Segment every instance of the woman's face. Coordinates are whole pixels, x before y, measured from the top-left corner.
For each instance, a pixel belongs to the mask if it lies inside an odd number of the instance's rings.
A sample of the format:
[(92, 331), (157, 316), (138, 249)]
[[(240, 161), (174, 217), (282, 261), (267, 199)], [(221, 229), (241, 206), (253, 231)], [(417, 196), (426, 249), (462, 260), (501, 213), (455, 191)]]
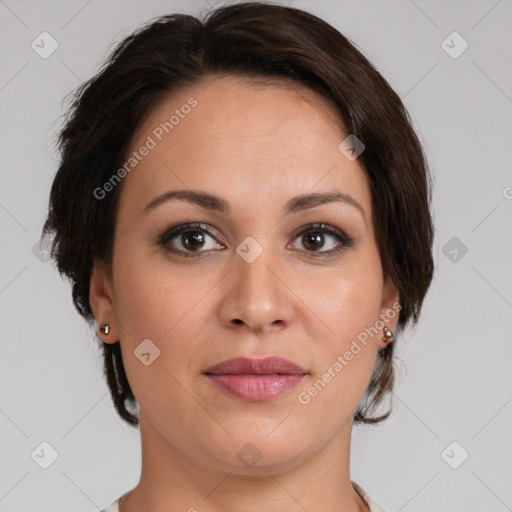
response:
[[(122, 186), (115, 232), (112, 280), (97, 266), (91, 278), (91, 300), (97, 323), (108, 322), (112, 330), (105, 342), (120, 340), (128, 380), (139, 405), (143, 434), (185, 457), (208, 466), (239, 473), (289, 468), (324, 450), (347, 444), (354, 412), (369, 383), (382, 340), (382, 317), (393, 331), (399, 318), (392, 306), (399, 300), (394, 285), (384, 281), (373, 227), (370, 191), (360, 159), (349, 159), (337, 148), (348, 135), (341, 129), (332, 106), (309, 89), (250, 85), (234, 78), (216, 78), (173, 95), (153, 111), (133, 141), (130, 153), (136, 151)], [(303, 370), (258, 366), (221, 369), (216, 377), (205, 373), (218, 363), (235, 358), (259, 359), (274, 355), (293, 362)], [(172, 191), (201, 192), (219, 199), (183, 200), (164, 195)], [(341, 200), (317, 200), (312, 194), (340, 194)], [(201, 223), (176, 234), (170, 230), (192, 223)], [(259, 369), (267, 375), (247, 375)]]

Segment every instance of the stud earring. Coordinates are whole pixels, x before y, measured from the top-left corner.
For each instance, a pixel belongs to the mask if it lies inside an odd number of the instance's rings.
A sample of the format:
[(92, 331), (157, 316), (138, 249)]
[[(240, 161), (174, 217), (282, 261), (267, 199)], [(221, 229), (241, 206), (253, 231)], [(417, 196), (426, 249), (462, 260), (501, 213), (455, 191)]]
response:
[(104, 334), (107, 335), (109, 334), (110, 328), (109, 324), (101, 324), (99, 328), (99, 331)]
[(394, 341), (394, 335), (392, 331), (389, 328), (385, 327), (383, 329), (384, 336), (381, 340), (387, 344), (390, 343)]

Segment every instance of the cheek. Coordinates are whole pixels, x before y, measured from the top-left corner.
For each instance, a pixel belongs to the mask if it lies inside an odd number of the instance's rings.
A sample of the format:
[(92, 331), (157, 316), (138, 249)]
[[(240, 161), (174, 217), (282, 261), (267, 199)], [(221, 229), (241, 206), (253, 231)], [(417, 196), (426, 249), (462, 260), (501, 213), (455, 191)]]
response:
[(336, 276), (322, 282), (315, 294), (316, 305), (310, 306), (318, 312), (317, 325), (325, 325), (329, 328), (323, 329), (324, 336), (317, 341), (315, 352), (316, 367), (318, 371), (313, 375), (299, 402), (322, 414), (321, 407), (330, 404), (336, 404), (329, 414), (344, 414), (347, 410), (351, 411), (355, 409), (368, 385), (375, 365), (376, 351), (376, 342), (382, 333), (374, 326), (379, 319), (383, 281), (378, 255), (367, 253), (367, 256), (359, 258), (358, 262)]
[[(370, 282), (364, 287), (360, 281), (356, 282), (344, 281), (336, 291), (336, 298), (323, 313), (322, 318), (329, 327), (329, 334), (322, 345), (325, 349), (322, 362), (324, 366), (330, 366), (338, 357), (348, 351), (357, 352), (357, 357), (352, 357), (348, 353), (346, 359), (350, 361), (350, 366), (364, 367), (368, 368), (374, 356), (374, 339), (379, 333), (371, 329), (379, 318), (381, 287)], [(356, 349), (358, 344), (362, 350)]]
[(121, 322), (120, 330), (126, 339), (140, 337), (154, 339), (160, 338), (163, 332), (172, 328), (174, 318), (179, 315), (181, 309), (185, 309), (189, 297), (181, 283), (180, 275), (171, 268), (167, 269), (162, 267), (159, 247), (151, 245), (150, 241), (144, 238), (143, 234), (135, 232), (126, 227), (130, 222), (125, 220), (124, 225), (118, 227), (114, 249), (113, 261), (114, 279), (114, 300), (117, 319)]
[[(216, 284), (219, 282), (219, 275), (202, 267), (187, 265), (180, 266), (158, 255), (151, 249), (149, 255), (147, 249), (123, 251), (121, 246), (119, 253), (127, 256), (117, 259), (117, 281), (115, 281), (115, 304), (116, 318), (119, 323), (120, 337), (128, 359), (125, 364), (128, 368), (138, 367), (140, 363), (135, 357), (129, 357), (145, 339), (149, 339), (160, 351), (159, 357), (155, 361), (155, 367), (163, 364), (168, 371), (182, 382), (190, 380), (197, 372), (198, 365), (204, 355), (204, 330), (214, 314), (215, 305), (212, 301)], [(167, 381), (166, 388), (172, 389)]]
[[(177, 272), (177, 267), (162, 268), (160, 262), (158, 267), (142, 252), (133, 251), (117, 261), (115, 287), (115, 311), (119, 329), (125, 369), (129, 383), (137, 401), (143, 409), (164, 412), (162, 400), (164, 400), (166, 414), (174, 409), (189, 410), (184, 405), (188, 396), (179, 384), (189, 388), (189, 382), (196, 370), (198, 351), (197, 342), (200, 338), (202, 322), (207, 313), (201, 300), (209, 286), (203, 281), (189, 277), (190, 274)], [(139, 358), (145, 352), (149, 352), (151, 363), (145, 367), (144, 361)], [(155, 389), (165, 390), (165, 393), (154, 394)]]
[(353, 253), (340, 270), (325, 277), (321, 282), (321, 286), (315, 293), (319, 315), (331, 329), (328, 333), (334, 347), (342, 348), (349, 341), (354, 338), (363, 330), (373, 324), (379, 319), (383, 281), (380, 259), (376, 248), (368, 246), (368, 249)]

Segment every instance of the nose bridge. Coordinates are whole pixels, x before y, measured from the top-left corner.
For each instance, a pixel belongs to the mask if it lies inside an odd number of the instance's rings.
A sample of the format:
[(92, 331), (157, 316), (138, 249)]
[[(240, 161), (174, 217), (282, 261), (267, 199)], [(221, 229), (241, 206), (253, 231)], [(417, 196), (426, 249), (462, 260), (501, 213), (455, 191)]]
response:
[(265, 242), (262, 242), (262, 236), (259, 243), (255, 238), (249, 236), (245, 240), (240, 243), (236, 249), (235, 268), (237, 288), (237, 294), (249, 297), (258, 295), (263, 296), (267, 295), (267, 301), (272, 294), (279, 293), (279, 283), (275, 283), (278, 263), (276, 255), (273, 253), (274, 249), (270, 241), (271, 237), (266, 237)]
[(271, 237), (267, 237), (265, 246), (252, 237), (248, 237), (238, 245), (234, 257), (233, 282), (230, 288), (229, 297), (225, 297), (223, 308), (224, 321), (240, 323), (240, 320), (253, 329), (261, 329), (268, 325), (290, 320), (291, 307), (286, 286), (278, 276), (283, 276), (279, 263), (279, 259), (271, 242)]

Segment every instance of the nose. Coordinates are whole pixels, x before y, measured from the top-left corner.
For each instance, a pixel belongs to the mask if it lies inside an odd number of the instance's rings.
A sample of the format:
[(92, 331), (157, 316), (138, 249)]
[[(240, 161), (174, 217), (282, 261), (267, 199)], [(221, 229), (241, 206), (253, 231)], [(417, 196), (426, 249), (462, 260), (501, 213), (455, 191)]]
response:
[(255, 260), (249, 263), (237, 254), (234, 255), (234, 267), (227, 277), (220, 309), (220, 316), (222, 324), (232, 329), (250, 330), (256, 333), (264, 333), (284, 329), (292, 322), (294, 311), (292, 300), (294, 294), (287, 284), (285, 274), (275, 258), (270, 253), (270, 249), (265, 249)]

